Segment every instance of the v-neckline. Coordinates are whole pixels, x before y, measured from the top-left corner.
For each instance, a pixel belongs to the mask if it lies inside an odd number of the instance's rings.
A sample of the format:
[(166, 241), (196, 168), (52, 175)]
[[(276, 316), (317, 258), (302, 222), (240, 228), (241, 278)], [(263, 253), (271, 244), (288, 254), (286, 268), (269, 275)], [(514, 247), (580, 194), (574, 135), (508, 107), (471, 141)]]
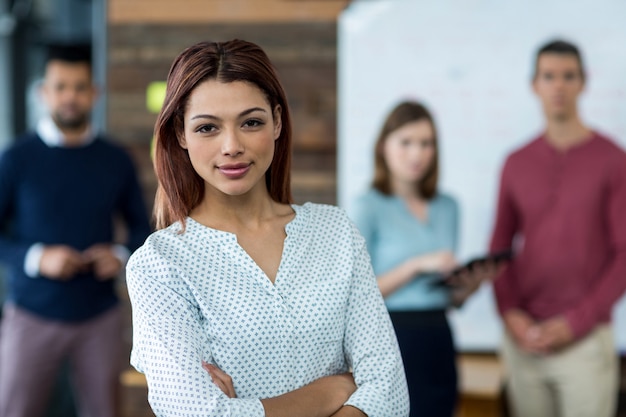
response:
[(256, 271), (265, 279), (262, 280), (273, 288), (276, 287), (282, 272), (286, 249), (290, 242), (290, 231), (298, 216), (298, 210), (294, 204), (290, 204), (291, 207), (294, 212), (293, 218), (286, 223), (284, 227), (285, 236), (279, 262), (273, 282), (267, 274), (244, 248), (239, 242), (235, 233), (222, 230), (207, 226), (188, 216), (187, 221), (191, 221), (198, 226), (207, 230), (213, 233), (221, 234), (228, 237), (243, 256), (247, 263), (251, 264)]
[(408, 201), (402, 197), (396, 196), (396, 197), (406, 212), (410, 214), (420, 225), (428, 225), (430, 220), (431, 208), (431, 200), (426, 200), (424, 204), (425, 204), (425, 217), (421, 218), (417, 213), (412, 210), (410, 206)]

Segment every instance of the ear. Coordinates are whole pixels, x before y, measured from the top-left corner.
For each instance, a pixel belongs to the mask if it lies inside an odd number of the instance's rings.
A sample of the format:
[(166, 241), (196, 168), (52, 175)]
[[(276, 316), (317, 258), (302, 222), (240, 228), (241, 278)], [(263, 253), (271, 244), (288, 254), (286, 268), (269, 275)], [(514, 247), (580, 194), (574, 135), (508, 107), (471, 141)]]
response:
[(92, 100), (95, 102), (100, 96), (101, 91), (100, 90), (95, 84), (92, 84), (91, 88), (92, 96)]
[(188, 149), (187, 146), (186, 138), (185, 137), (184, 132), (179, 135), (177, 135), (177, 139), (180, 147), (184, 149)]
[(537, 76), (535, 76), (532, 80), (531, 85), (532, 89), (535, 94), (538, 94), (537, 87)]
[(39, 84), (38, 87), (37, 92), (40, 99), (47, 105), (48, 103), (48, 88), (49, 88), (45, 81), (45, 79), (42, 79)]
[(273, 112), (274, 134), (274, 138), (276, 141), (279, 137), (282, 131), (282, 108), (280, 105), (276, 105)]
[(587, 85), (586, 81), (586, 77), (582, 77), (581, 80), (581, 84), (579, 90), (579, 94), (584, 92), (586, 89)]
[(100, 95), (100, 91), (98, 87), (94, 84), (92, 82), (90, 89), (90, 99), (89, 97), (92, 106), (95, 105), (95, 104), (98, 99)]

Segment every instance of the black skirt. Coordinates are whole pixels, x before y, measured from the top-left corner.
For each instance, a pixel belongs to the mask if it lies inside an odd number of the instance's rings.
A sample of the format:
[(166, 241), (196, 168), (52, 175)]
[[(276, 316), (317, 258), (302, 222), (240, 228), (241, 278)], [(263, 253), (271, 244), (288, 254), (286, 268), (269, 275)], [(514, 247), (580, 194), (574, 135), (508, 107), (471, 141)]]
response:
[(452, 335), (445, 310), (428, 310), (422, 311), (390, 312), (391, 317), (396, 333), (403, 360), (410, 396), (410, 416), (447, 417), (454, 417), (458, 399), (458, 379), (456, 365), (456, 353)]

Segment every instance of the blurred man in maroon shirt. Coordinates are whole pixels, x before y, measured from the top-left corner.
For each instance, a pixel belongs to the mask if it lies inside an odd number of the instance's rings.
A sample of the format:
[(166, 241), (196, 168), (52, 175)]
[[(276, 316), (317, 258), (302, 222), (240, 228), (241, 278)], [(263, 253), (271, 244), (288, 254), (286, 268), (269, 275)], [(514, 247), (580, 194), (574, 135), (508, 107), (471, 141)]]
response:
[(513, 247), (517, 256), (494, 282), (497, 304), (506, 330), (502, 354), (509, 375), (508, 390), (510, 407), (516, 417), (611, 417), (615, 415), (618, 387), (618, 361), (611, 325), (612, 308), (626, 290), (626, 153), (610, 139), (586, 126), (579, 117), (577, 101), (585, 85), (585, 73), (578, 47), (557, 39), (538, 50), (532, 87), (542, 104), (546, 126), (542, 134), (509, 156), (502, 171), (496, 220), (491, 243), (492, 251)]

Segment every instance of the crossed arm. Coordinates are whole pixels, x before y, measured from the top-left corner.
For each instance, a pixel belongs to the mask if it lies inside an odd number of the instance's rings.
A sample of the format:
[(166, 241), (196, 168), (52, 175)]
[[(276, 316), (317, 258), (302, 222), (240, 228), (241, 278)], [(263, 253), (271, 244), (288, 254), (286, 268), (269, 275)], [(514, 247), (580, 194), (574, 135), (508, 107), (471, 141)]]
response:
[[(204, 339), (202, 326), (192, 317), (193, 308), (179, 304), (180, 295), (172, 292), (166, 297), (149, 297), (150, 289), (142, 288), (147, 294), (138, 298), (133, 288), (131, 277), (129, 288), (133, 302), (135, 348), (143, 353), (136, 355), (133, 364), (146, 374), (148, 381), (150, 403), (156, 413), (163, 416), (238, 415), (244, 417), (284, 417), (296, 415), (306, 417), (362, 417), (367, 415), (354, 407), (344, 405), (358, 388), (351, 374), (342, 374), (325, 376), (299, 388), (271, 398), (251, 399), (236, 398), (233, 380), (213, 365), (206, 365), (202, 370), (201, 357), (211, 360), (210, 354), (202, 353), (210, 343)], [(195, 335), (183, 343), (187, 346), (184, 351), (175, 351), (181, 344), (180, 338), (165, 331), (155, 332), (154, 324), (168, 329), (177, 328), (183, 322), (187, 323), (186, 335)], [(154, 299), (173, 305), (181, 314), (172, 321), (172, 316), (154, 314)], [(197, 413), (186, 414), (178, 411), (174, 405), (180, 403), (197, 404)], [(146, 352), (159, 357), (159, 362), (143, 361)], [(139, 304), (153, 304), (145, 311)], [(209, 369), (211, 378), (203, 377)], [(162, 368), (168, 368), (165, 376)], [(190, 327), (188, 323), (196, 323)]]
[[(356, 389), (356, 385), (350, 372), (321, 378), (301, 388), (274, 398), (261, 400), (267, 417), (289, 417), (295, 415), (305, 415), (309, 412), (313, 415), (337, 417), (367, 417), (362, 411), (352, 406), (342, 406)], [(214, 384), (219, 388), (230, 398), (237, 398), (232, 378), (213, 364), (203, 362), (202, 366), (209, 374)]]

